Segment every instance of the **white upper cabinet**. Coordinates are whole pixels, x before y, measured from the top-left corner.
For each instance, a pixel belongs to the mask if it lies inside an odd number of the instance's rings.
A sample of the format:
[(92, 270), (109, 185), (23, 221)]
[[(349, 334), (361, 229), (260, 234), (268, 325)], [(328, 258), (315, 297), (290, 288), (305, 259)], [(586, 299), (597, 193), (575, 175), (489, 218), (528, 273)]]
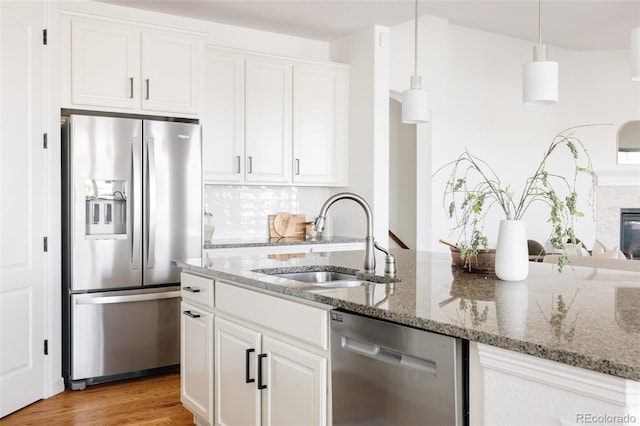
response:
[(247, 59), (245, 71), (245, 126), (246, 182), (253, 182), (288, 183), (290, 174), (291, 118), (291, 77), (292, 69), (291, 64), (276, 60), (269, 60)]
[(127, 26), (83, 21), (72, 21), (71, 58), (72, 63), (71, 68), (71, 102), (75, 105), (103, 106), (131, 110), (135, 110), (140, 101), (134, 94), (139, 91), (140, 73), (139, 59), (140, 55), (139, 31)]
[(205, 58), (204, 110), (201, 119), (203, 134), (203, 169), (205, 181), (210, 182), (241, 183), (244, 179), (244, 58), (238, 55), (217, 53), (208, 48)]
[(195, 115), (198, 111), (198, 98), (200, 87), (199, 83), (203, 50), (202, 44), (198, 39), (173, 32), (144, 30), (141, 36), (141, 82), (143, 83), (141, 101), (141, 109), (147, 111), (189, 113)]
[(348, 73), (347, 69), (320, 65), (302, 64), (293, 66), (293, 150), (294, 170), (293, 183), (346, 185), (346, 169), (348, 150), (347, 141)]
[(206, 51), (205, 68), (205, 96), (201, 121), (203, 125), (203, 170), (206, 183), (283, 184), (326, 186), (346, 186), (348, 109), (348, 67), (343, 65), (310, 63), (212, 48)]
[(176, 31), (151, 29), (127, 24), (83, 17), (74, 17), (63, 21), (63, 32), (68, 30), (70, 43), (62, 45), (64, 60), (70, 60), (70, 65), (67, 74), (63, 64), (63, 107), (120, 112), (192, 117), (198, 114), (204, 40), (197, 36)]

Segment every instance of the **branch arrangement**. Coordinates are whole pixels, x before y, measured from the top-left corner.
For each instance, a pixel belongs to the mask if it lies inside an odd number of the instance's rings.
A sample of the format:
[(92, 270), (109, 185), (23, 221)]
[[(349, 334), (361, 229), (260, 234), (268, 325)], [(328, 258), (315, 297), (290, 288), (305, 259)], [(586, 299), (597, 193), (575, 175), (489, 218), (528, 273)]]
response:
[[(549, 216), (547, 221), (553, 226), (549, 241), (555, 249), (564, 250), (565, 241), (575, 242), (574, 219), (585, 215), (576, 209), (578, 196), (576, 186), (579, 175), (587, 175), (591, 180), (591, 188), (588, 195), (591, 204), (595, 195), (595, 179), (590, 156), (581, 141), (574, 136), (574, 131), (585, 126), (572, 127), (564, 130), (555, 136), (533, 174), (526, 179), (524, 188), (519, 196), (514, 195), (510, 186), (503, 183), (489, 164), (466, 150), (455, 160), (444, 165), (436, 173), (444, 169), (451, 168), (443, 198), (443, 206), (449, 217), (456, 221), (456, 225), (450, 232), (458, 232), (457, 240), (459, 244), (462, 258), (476, 256), (480, 249), (488, 250), (488, 240), (483, 231), (488, 211), (497, 206), (502, 211), (506, 220), (522, 220), (527, 211), (533, 203), (542, 202), (549, 206)], [(568, 152), (572, 167), (567, 176), (549, 171), (547, 162), (550, 156), (561, 150)], [(559, 264), (560, 271), (566, 262), (566, 256), (562, 255)]]

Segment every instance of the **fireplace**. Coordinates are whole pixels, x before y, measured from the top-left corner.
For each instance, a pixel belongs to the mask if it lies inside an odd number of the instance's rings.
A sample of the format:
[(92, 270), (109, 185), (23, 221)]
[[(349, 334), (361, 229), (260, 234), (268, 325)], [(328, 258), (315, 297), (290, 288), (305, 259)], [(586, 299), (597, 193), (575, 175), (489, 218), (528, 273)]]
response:
[(629, 259), (640, 260), (640, 208), (622, 208), (620, 211), (620, 249)]

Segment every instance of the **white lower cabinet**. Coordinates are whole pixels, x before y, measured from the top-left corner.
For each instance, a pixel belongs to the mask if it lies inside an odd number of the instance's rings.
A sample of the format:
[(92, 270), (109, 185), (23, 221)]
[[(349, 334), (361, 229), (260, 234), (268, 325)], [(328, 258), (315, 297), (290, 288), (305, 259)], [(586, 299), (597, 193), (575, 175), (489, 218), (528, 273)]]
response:
[(199, 425), (326, 425), (328, 421), (328, 395), (329, 349), (328, 344), (329, 306), (305, 303), (268, 294), (238, 285), (183, 272), (181, 276), (182, 294), (182, 369), (181, 398), (184, 406), (194, 414), (194, 421)]
[(322, 425), (327, 424), (327, 359), (297, 347), (269, 337), (263, 337), (262, 361), (263, 376), (266, 375), (266, 379), (262, 379), (264, 388), (262, 398), (262, 424), (267, 425)]
[(328, 377), (328, 307), (316, 307), (219, 281), (216, 284), (215, 359), (215, 401), (216, 423), (222, 425), (327, 425)]
[(215, 324), (215, 402), (216, 424), (223, 425), (260, 425), (260, 392), (257, 388), (255, 367), (257, 355), (261, 353), (261, 341), (259, 333), (226, 320), (218, 318)]
[(271, 337), (265, 336), (254, 330), (224, 319), (216, 318), (215, 325), (215, 401), (216, 425), (326, 425), (327, 359), (313, 353)]
[(192, 413), (209, 424), (213, 424), (213, 314), (193, 305), (183, 302), (181, 308), (181, 401)]

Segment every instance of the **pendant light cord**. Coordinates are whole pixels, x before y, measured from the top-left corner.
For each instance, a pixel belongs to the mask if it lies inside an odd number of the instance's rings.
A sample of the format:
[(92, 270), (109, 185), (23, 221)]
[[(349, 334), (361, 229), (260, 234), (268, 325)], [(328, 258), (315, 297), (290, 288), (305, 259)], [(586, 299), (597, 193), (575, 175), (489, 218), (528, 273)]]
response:
[(418, 43), (418, 0), (415, 0), (414, 24), (414, 76), (417, 75), (417, 71)]
[(541, 45), (542, 45), (541, 28), (541, 0), (539, 0), (539, 11), (538, 30), (538, 44)]

